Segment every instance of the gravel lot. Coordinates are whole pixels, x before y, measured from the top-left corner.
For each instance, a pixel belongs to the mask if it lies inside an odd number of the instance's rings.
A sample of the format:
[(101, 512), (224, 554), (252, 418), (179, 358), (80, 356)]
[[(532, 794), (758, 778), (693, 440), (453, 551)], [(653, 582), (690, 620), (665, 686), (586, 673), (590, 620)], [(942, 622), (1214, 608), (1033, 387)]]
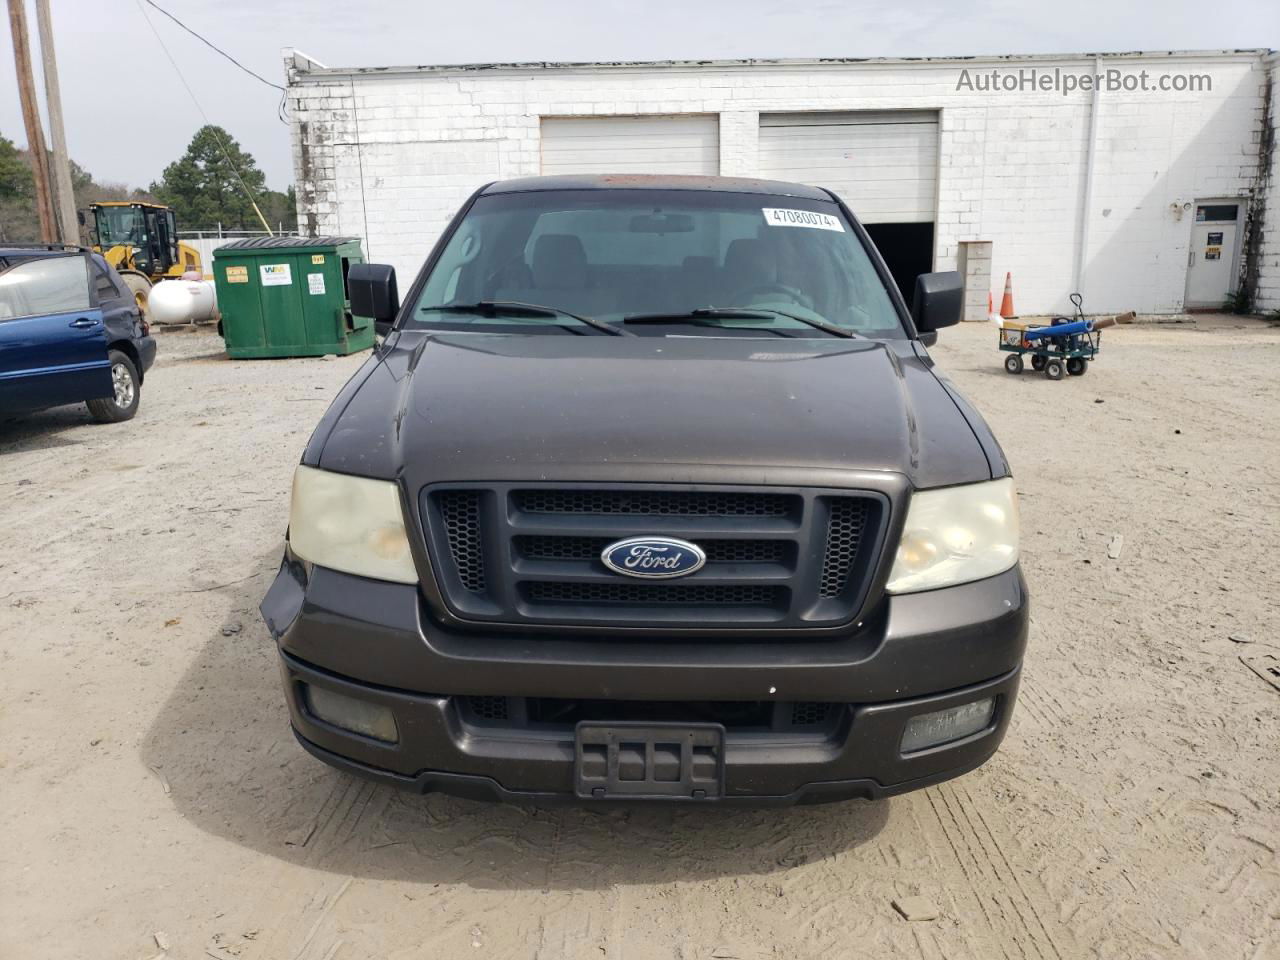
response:
[[(1280, 958), (1280, 694), (1239, 659), (1280, 651), (1280, 330), (1254, 320), (1206, 316), (1193, 326), (1126, 327), (1105, 333), (1103, 354), (1087, 377), (1053, 384), (1039, 374), (1005, 375), (988, 326), (945, 331), (935, 358), (991, 421), (1014, 466), (1022, 498), (1024, 568), (1034, 597), (1034, 624), (1020, 701), (1004, 748), (985, 768), (953, 782), (889, 801), (775, 811), (524, 809), (401, 794), (342, 776), (304, 755), (289, 733), (271, 642), (255, 611), (280, 553), (291, 472), (314, 422), (361, 359), (230, 362), (210, 335), (166, 334), (133, 423), (97, 427), (76, 407), (0, 425), (0, 803), (0, 956), (107, 960), (157, 957), (334, 960), (346, 958), (862, 958)], [(907, 922), (891, 903), (918, 894), (937, 908), (937, 920)]]

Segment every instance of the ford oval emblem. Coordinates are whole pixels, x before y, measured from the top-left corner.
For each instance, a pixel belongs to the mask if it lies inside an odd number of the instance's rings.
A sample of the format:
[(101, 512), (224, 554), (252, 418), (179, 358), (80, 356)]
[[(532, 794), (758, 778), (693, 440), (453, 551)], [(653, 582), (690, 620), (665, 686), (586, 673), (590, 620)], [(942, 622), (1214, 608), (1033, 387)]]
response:
[(702, 568), (706, 561), (705, 552), (695, 544), (679, 539), (660, 537), (635, 537), (615, 542), (605, 547), (601, 554), (601, 559), (608, 568), (620, 574), (637, 578), (660, 579), (682, 577), (693, 573)]

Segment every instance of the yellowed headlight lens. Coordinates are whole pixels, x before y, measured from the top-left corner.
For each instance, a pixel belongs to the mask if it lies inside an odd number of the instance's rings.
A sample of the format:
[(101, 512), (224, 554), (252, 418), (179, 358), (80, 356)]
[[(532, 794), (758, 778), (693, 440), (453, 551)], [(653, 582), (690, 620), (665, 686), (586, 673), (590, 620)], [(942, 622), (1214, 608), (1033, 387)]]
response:
[(290, 513), (290, 544), (296, 555), (316, 565), (371, 578), (415, 584), (418, 579), (405, 529), (399, 491), (394, 482), (345, 475), (299, 465), (294, 476)]
[(982, 579), (1010, 569), (1018, 560), (1018, 516), (1015, 490), (1011, 477), (999, 480), (934, 490), (917, 491), (912, 496), (894, 564), (886, 590), (891, 593), (915, 592)]

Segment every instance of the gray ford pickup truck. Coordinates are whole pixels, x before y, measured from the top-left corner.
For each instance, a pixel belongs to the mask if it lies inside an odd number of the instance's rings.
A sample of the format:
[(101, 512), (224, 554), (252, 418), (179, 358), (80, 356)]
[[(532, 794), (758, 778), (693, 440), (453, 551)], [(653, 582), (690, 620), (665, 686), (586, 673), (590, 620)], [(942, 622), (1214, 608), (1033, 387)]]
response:
[(260, 608), (277, 645), (293, 729), (304, 749), (345, 771), (414, 789), (498, 799), (782, 804), (897, 794), (965, 773), (991, 757), (1006, 732), (1016, 696), (1030, 608), (1018, 561), (1018, 511), (1009, 466), (985, 422), (934, 366), (926, 349), (960, 314), (962, 286), (955, 272), (918, 276), (908, 307), (863, 228), (840, 199), (824, 189), (779, 182), (720, 178), (621, 175), (530, 178), (489, 184), (470, 197), (442, 235), (402, 302), (392, 267), (352, 265), (347, 282), (353, 313), (374, 318), (385, 338), (324, 414), (295, 473), (284, 561)]

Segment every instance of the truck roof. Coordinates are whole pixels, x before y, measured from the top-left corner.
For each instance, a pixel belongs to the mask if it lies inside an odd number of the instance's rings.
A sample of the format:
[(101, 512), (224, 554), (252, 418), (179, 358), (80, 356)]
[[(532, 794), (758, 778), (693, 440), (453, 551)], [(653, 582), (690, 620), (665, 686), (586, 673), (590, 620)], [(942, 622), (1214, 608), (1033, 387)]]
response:
[(663, 174), (621, 174), (575, 174), (517, 178), (493, 183), (484, 188), (483, 195), (539, 191), (601, 189), (639, 189), (669, 191), (677, 190), (730, 192), (788, 196), (819, 200), (831, 200), (830, 194), (817, 187), (781, 181), (731, 177)]

